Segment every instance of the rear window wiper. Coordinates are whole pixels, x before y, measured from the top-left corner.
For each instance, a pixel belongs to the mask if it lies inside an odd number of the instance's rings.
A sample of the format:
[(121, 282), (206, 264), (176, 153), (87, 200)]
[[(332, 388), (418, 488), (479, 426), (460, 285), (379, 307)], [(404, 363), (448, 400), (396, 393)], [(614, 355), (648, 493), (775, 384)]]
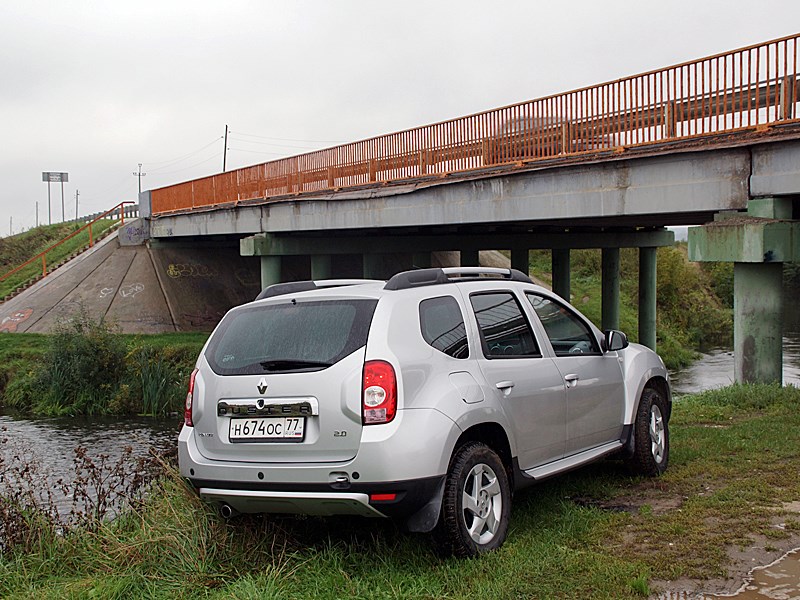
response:
[(268, 360), (259, 363), (265, 371), (292, 370), (311, 368), (325, 368), (330, 367), (332, 363), (317, 361), (312, 361), (296, 359), (286, 359), (282, 360)]

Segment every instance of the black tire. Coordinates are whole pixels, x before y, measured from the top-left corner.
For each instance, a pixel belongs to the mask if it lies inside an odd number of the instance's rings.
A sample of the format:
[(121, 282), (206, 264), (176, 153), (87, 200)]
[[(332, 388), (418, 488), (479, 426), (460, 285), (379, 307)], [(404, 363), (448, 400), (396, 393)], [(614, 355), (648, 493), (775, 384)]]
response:
[[(446, 556), (471, 557), (499, 548), (506, 539), (510, 514), (511, 496), (506, 469), (498, 455), (483, 443), (469, 442), (460, 447), (452, 457), (446, 479), (441, 512), (433, 535), (441, 554)], [(473, 502), (465, 507), (465, 499), (468, 503), (471, 497)]]
[(627, 462), (632, 472), (636, 474), (648, 476), (657, 476), (661, 474), (667, 469), (669, 458), (669, 433), (667, 417), (669, 413), (666, 402), (661, 393), (652, 388), (646, 388), (642, 394), (633, 427), (633, 452)]

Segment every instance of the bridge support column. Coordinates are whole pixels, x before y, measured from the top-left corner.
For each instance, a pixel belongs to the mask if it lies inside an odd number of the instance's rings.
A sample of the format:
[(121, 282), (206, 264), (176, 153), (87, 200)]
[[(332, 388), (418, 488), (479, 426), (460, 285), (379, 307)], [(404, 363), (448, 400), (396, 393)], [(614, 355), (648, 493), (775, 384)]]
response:
[(602, 330), (619, 329), (620, 272), (620, 252), (619, 248), (603, 248), (601, 258), (602, 283), (601, 308), (601, 312)]
[(792, 199), (786, 198), (760, 198), (748, 202), (748, 214), (717, 215), (716, 222), (689, 229), (689, 259), (703, 262), (734, 262), (734, 375), (736, 383), (782, 383), (782, 337), (783, 313), (782, 262), (800, 261), (800, 220), (790, 220), (793, 213)]
[(519, 246), (511, 248), (511, 268), (518, 270), (526, 275), (529, 275), (529, 249), (526, 247)]
[(331, 278), (331, 255), (311, 255), (311, 276), (312, 280), (319, 280)]
[(639, 315), (638, 330), (638, 339), (640, 343), (656, 351), (656, 312), (657, 278), (656, 268), (657, 262), (656, 247), (640, 247), (639, 252), (639, 277), (638, 310)]
[(268, 286), (281, 282), (281, 256), (266, 255), (260, 257), (261, 261), (261, 283), (262, 289)]
[(383, 264), (382, 256), (378, 254), (363, 254), (363, 277), (367, 279), (381, 279), (383, 276), (382, 270)]
[(782, 263), (761, 264), (736, 262), (734, 268), (734, 373), (736, 382), (757, 382), (761, 383), (782, 382), (782, 340), (783, 292)]
[(570, 252), (569, 248), (563, 248), (559, 249), (552, 249), (551, 257), (552, 288), (554, 292), (569, 302), (571, 292), (570, 263)]
[(432, 263), (431, 260), (431, 252), (419, 252), (413, 254), (412, 258), (412, 262), (413, 268), (430, 268)]
[(461, 266), (466, 267), (476, 267), (480, 266), (479, 257), (479, 250), (475, 249), (462, 249), (460, 253), (460, 260)]

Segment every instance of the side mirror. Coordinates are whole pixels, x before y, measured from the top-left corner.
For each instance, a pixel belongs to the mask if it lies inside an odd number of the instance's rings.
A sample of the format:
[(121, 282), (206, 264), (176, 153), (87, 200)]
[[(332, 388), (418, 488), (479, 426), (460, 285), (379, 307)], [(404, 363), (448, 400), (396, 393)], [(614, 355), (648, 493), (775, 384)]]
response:
[(604, 333), (604, 343), (606, 351), (617, 351), (626, 348), (629, 344), (626, 334), (624, 332), (616, 330), (609, 330)]

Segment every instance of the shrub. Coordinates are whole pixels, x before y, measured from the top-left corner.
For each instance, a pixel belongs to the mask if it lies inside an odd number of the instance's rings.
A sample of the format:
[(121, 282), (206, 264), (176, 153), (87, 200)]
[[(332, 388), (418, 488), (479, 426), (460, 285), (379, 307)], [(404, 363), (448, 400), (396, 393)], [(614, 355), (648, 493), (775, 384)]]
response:
[(34, 381), (39, 397), (34, 403), (36, 412), (51, 415), (75, 414), (94, 415), (106, 413), (108, 405), (125, 375), (126, 368), (125, 363), (126, 347), (124, 342), (107, 323), (93, 321), (85, 310), (81, 309), (71, 318), (59, 325), (50, 339), (50, 345), (44, 357), (44, 363), (37, 369)]

